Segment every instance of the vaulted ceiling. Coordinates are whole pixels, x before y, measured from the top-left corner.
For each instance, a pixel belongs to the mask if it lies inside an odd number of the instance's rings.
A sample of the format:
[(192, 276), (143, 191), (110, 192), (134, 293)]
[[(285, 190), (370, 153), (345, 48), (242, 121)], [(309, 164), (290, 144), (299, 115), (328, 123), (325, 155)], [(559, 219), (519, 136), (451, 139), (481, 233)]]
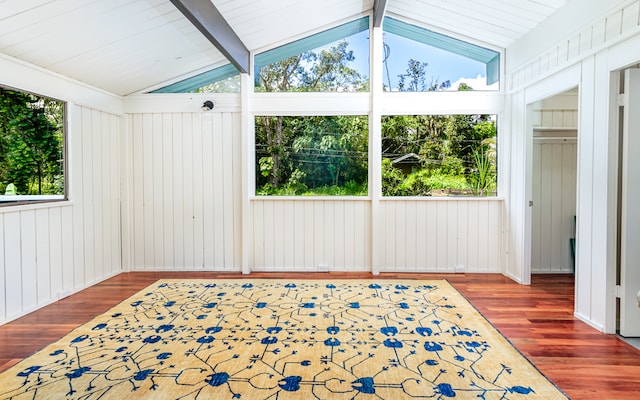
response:
[[(0, 53), (10, 56), (119, 95), (125, 95), (164, 85), (227, 63), (227, 58), (169, 0), (0, 0)], [(211, 0), (214, 6), (249, 51), (265, 50), (372, 13), (375, 4), (385, 4), (386, 15), (496, 49), (508, 47), (566, 4), (569, 0), (334, 0), (314, 1), (304, 0)]]

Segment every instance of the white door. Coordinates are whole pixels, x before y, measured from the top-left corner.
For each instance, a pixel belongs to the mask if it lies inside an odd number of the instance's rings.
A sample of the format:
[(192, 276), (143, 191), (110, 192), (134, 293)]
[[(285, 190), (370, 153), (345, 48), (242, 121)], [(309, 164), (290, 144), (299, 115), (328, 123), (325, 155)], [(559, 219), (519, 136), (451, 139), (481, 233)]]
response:
[(532, 191), (533, 197), (532, 220), (532, 250), (531, 269), (532, 273), (571, 273), (573, 269), (570, 239), (575, 237), (574, 232), (574, 218), (576, 214), (576, 197), (577, 143), (575, 131), (567, 132), (567, 137), (534, 137), (533, 146), (533, 168)]
[(640, 290), (640, 69), (627, 69), (625, 73), (624, 104), (622, 151), (621, 226), (621, 235), (620, 240), (621, 248), (620, 261), (621, 265), (620, 316), (620, 335), (627, 337), (640, 337), (640, 310), (637, 295)]

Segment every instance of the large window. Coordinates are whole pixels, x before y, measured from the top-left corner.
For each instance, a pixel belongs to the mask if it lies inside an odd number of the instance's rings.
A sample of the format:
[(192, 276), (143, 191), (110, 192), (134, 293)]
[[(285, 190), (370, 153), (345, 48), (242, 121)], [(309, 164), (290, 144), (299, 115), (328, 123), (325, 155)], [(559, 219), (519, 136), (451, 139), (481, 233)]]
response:
[(382, 190), (384, 196), (495, 196), (497, 183), (496, 168), (496, 117), (491, 115), (415, 115), (411, 116), (382, 116)]
[[(330, 115), (300, 116), (270, 115), (255, 117), (255, 137), (256, 195), (293, 196), (365, 196), (368, 192), (368, 115)], [(262, 53), (255, 56), (255, 92), (361, 92), (369, 90), (369, 18), (365, 17)]]
[(60, 101), (14, 89), (0, 87), (0, 204), (11, 204), (24, 201), (65, 199), (65, 153), (64, 149), (65, 103)]
[(368, 169), (368, 116), (257, 116), (255, 120), (256, 144), (256, 195), (323, 196), (334, 195), (343, 196), (356, 195), (367, 195)]

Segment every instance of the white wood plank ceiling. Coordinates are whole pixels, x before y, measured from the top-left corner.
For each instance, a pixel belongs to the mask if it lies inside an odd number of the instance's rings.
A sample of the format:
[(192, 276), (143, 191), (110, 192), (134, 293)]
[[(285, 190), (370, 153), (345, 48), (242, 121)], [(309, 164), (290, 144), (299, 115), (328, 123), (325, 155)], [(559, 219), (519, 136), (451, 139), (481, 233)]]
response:
[[(119, 95), (134, 93), (195, 74), (226, 63), (224, 56), (183, 16), (169, 0), (0, 0), (0, 53), (25, 61)], [(387, 0), (387, 15), (437, 31), (496, 48), (506, 48), (528, 32), (570, 0)], [(211, 0), (250, 52), (265, 50), (371, 13), (374, 0), (328, 0), (312, 2), (305, 0)]]
[(568, 2), (568, 0), (487, 0), (483, 1), (473, 0), (388, 0), (387, 15), (395, 15), (444, 34), (454, 35), (462, 39), (467, 39), (498, 48), (506, 48), (534, 28)]

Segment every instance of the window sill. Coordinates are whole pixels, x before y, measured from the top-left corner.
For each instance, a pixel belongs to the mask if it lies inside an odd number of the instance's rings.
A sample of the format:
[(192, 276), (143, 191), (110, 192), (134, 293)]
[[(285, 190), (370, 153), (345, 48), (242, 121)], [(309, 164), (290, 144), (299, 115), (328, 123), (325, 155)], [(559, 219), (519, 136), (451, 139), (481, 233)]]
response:
[(0, 196), (0, 214), (4, 213), (15, 212), (26, 210), (40, 209), (47, 208), (66, 207), (74, 204), (70, 201), (60, 196)]
[(368, 196), (282, 196), (268, 195), (260, 196), (259, 195), (250, 197), (250, 201), (369, 201), (372, 199)]

